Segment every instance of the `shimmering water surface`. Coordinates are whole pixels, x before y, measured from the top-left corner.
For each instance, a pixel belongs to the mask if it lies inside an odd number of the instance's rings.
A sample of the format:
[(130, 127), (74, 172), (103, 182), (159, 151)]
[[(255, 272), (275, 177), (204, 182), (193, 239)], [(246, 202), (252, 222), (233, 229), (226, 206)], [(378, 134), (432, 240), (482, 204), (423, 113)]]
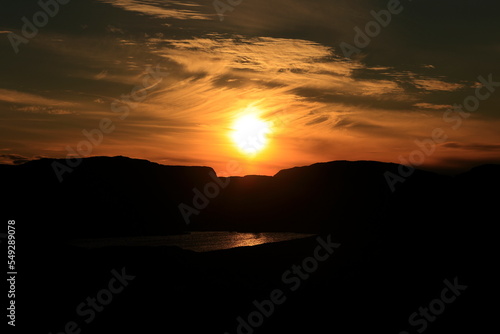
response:
[(248, 233), (217, 231), (212, 231), (208, 232), (192, 232), (189, 234), (165, 236), (124, 237), (114, 238), (84, 239), (73, 240), (70, 244), (81, 247), (90, 248), (94, 248), (110, 246), (178, 246), (182, 248), (199, 252), (203, 252), (226, 249), (245, 246), (253, 246), (261, 244), (297, 239), (312, 236), (312, 234), (306, 234), (282, 232)]

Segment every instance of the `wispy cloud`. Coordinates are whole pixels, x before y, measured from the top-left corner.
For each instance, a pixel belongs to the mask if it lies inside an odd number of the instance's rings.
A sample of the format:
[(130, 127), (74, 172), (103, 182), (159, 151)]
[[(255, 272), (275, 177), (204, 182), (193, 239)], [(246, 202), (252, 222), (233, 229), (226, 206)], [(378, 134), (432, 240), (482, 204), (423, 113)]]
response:
[(65, 109), (62, 109), (49, 106), (27, 106), (23, 107), (19, 107), (15, 109), (22, 112), (40, 114), (61, 115), (64, 115), (73, 114), (73, 112)]
[(16, 165), (24, 163), (33, 159), (28, 158), (28, 157), (16, 154), (0, 154), (0, 164), (6, 164), (10, 165), (12, 164)]
[(30, 105), (55, 106), (70, 106), (74, 104), (69, 102), (44, 97), (39, 95), (17, 91), (18, 90), (2, 89), (0, 87), (0, 101), (8, 102), (12, 103)]
[(100, 0), (100, 1), (111, 4), (114, 6), (122, 8), (126, 10), (140, 13), (146, 15), (154, 16), (160, 18), (170, 18), (182, 20), (208, 20), (213, 18), (212, 15), (208, 15), (194, 10), (188, 9), (172, 8), (173, 6), (194, 8), (200, 6), (192, 3), (184, 3), (176, 1), (165, 1), (143, 0)]
[(465, 143), (451, 142), (447, 142), (449, 143), (442, 144), (442, 147), (454, 149), (470, 150), (475, 151), (500, 151), (500, 144), (475, 143)]
[(417, 103), (412, 106), (414, 106), (422, 109), (439, 110), (444, 110), (452, 108), (452, 106), (451, 105), (447, 105), (428, 103), (423, 102), (421, 103)]
[(396, 82), (385, 80), (354, 78), (354, 71), (367, 68), (361, 62), (348, 62), (335, 55), (332, 49), (315, 42), (305, 40), (262, 37), (250, 38), (239, 37), (229, 39), (211, 35), (211, 38), (200, 38), (184, 40), (164, 40), (170, 47), (161, 49), (159, 53), (183, 66), (187, 72), (208, 74), (214, 76), (232, 76), (233, 82), (243, 79), (248, 83), (281, 85), (294, 89), (301, 87), (328, 90), (332, 93), (354, 95), (360, 95), (373, 96), (381, 94), (403, 93), (403, 91)]
[(454, 91), (466, 87), (466, 85), (459, 83), (452, 83), (443, 81), (438, 79), (422, 77), (423, 78), (413, 79), (413, 83), (418, 87), (425, 90), (430, 91)]

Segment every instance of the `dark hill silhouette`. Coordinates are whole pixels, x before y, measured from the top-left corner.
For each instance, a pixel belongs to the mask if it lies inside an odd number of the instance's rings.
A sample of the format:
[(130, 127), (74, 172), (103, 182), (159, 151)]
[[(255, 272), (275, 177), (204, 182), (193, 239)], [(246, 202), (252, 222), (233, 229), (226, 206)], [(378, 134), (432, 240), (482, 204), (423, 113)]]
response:
[(190, 201), (192, 197), (191, 188), (209, 182), (212, 169), (207, 167), (164, 166), (144, 160), (133, 159), (122, 157), (93, 157), (85, 159), (72, 173), (65, 173), (63, 182), (59, 182), (52, 167), (54, 161), (65, 164), (65, 160), (42, 159), (15, 166), (1, 166), (0, 173), (2, 182), (10, 192), (7, 201), (10, 211), (22, 216), (31, 223), (44, 221), (43, 226), (39, 225), (31, 226), (43, 235), (52, 236), (77, 237), (140, 235), (170, 234), (185, 231), (186, 227), (179, 214), (177, 203), (184, 201)]
[(395, 193), (391, 191), (384, 176), (387, 171), (397, 174), (400, 165), (369, 161), (336, 161), (282, 170), (273, 177), (255, 176), (220, 178), (219, 182), (228, 183), (215, 198), (205, 198), (204, 208), (189, 216), (191, 224), (187, 225), (179, 209), (181, 203), (194, 208), (194, 188), (203, 193), (207, 184), (216, 183), (214, 171), (208, 167), (165, 166), (147, 161), (122, 157), (94, 157), (85, 159), (72, 173), (65, 173), (63, 182), (59, 182), (52, 167), (54, 161), (65, 164), (64, 160), (42, 159), (15, 166), (0, 165), (0, 176), (2, 183), (9, 192), (5, 202), (10, 212), (17, 212), (30, 222), (32, 230), (48, 237), (84, 237), (138, 235), (155, 235), (181, 233), (190, 229), (211, 230), (333, 232), (340, 236), (353, 234), (357, 235), (387, 232), (406, 234), (425, 234), (430, 230), (439, 231), (448, 229), (451, 208), (468, 200), (475, 205), (464, 206), (461, 213), (451, 212), (454, 217), (474, 216), (473, 206), (484, 214), (494, 203), (487, 190), (498, 185), (500, 165), (485, 165), (453, 178), (417, 169), (404, 183), (398, 183)]
[(229, 185), (223, 194), (214, 200), (212, 205), (200, 215), (197, 227), (206, 229), (221, 228), (236, 228), (240, 230), (287, 230), (309, 232), (327, 231), (357, 228), (356, 223), (365, 224), (376, 219), (397, 207), (401, 211), (409, 205), (415, 205), (423, 195), (430, 200), (442, 189), (448, 186), (450, 177), (418, 170), (392, 193), (383, 174), (388, 171), (396, 173), (400, 165), (368, 161), (336, 161), (327, 163), (320, 163), (305, 167), (298, 167), (281, 171), (273, 177), (259, 177), (231, 178)]

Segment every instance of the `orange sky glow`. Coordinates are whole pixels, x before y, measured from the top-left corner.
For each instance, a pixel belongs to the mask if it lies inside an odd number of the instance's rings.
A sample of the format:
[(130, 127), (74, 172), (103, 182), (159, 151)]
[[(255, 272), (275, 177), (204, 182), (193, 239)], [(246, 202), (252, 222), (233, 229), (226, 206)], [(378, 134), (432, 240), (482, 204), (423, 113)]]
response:
[[(82, 11), (72, 24), (58, 18), (15, 54), (7, 37), (11, 33), (21, 34), (19, 23), (14, 18), (0, 26), (0, 46), (9, 51), (1, 56), (5, 66), (0, 87), (0, 163), (17, 163), (41, 157), (62, 158), (77, 150), (81, 140), (89, 140), (83, 132), (98, 129), (103, 118), (111, 121), (114, 129), (82, 156), (125, 156), (146, 159), (163, 164), (211, 166), (221, 175), (226, 173), (228, 163), (237, 163), (241, 168), (239, 175), (254, 174), (273, 175), (283, 168), (335, 160), (372, 160), (401, 163), (416, 150), (423, 150), (415, 143), (430, 140), (435, 129), (442, 129), (447, 140), (435, 143), (430, 154), (426, 154), (420, 167), (438, 170), (465, 169), (481, 163), (499, 162), (500, 143), (499, 92), (482, 101), (478, 109), (466, 117), (451, 109), (479, 89), (487, 90), (478, 78), (492, 75), (493, 81), (500, 81), (497, 62), (499, 50), (490, 40), (475, 40), (473, 32), (462, 31), (461, 41), (450, 39), (445, 50), (431, 37), (424, 40), (422, 30), (431, 29), (423, 23), (414, 35), (402, 36), (407, 21), (414, 25), (422, 6), (416, 3), (412, 13), (409, 8), (359, 55), (350, 60), (344, 57), (339, 46), (342, 41), (353, 42), (353, 27), (370, 19), (370, 8), (353, 7), (349, 2), (325, 3), (325, 11), (304, 11), (305, 4), (290, 0), (288, 16), (272, 21), (275, 12), (258, 10), (267, 2), (243, 3), (221, 22), (213, 8), (185, 2), (152, 1), (95, 1), (80, 8), (78, 4), (66, 7), (68, 17)], [(250, 111), (269, 126), (261, 149), (250, 154), (241, 149), (232, 137), (235, 122)], [(471, 45), (488, 48), (492, 52), (478, 54)], [(120, 117), (115, 104), (128, 109), (126, 117)], [(290, 21), (304, 28), (299, 34)], [(130, 98), (135, 94), (143, 96), (138, 102)], [(486, 16), (481, 22), (486, 28), (490, 22)], [(108, 19), (97, 18), (97, 13), (105, 13)], [(470, 44), (460, 54), (454, 50)], [(346, 20), (346, 12), (357, 19)], [(436, 41), (442, 32), (436, 32)]]

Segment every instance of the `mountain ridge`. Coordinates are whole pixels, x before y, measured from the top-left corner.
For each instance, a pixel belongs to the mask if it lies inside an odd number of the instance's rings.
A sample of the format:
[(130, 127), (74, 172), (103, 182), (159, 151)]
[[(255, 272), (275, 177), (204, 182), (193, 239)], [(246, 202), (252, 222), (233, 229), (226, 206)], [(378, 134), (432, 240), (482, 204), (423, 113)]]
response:
[[(313, 233), (334, 231), (340, 234), (350, 234), (364, 231), (369, 234), (375, 228), (399, 228), (398, 221), (405, 215), (408, 226), (420, 221), (421, 226), (429, 226), (446, 215), (446, 207), (468, 196), (470, 192), (475, 194), (471, 201), (482, 207), (493, 206), (493, 200), (486, 195), (488, 188), (499, 184), (500, 165), (478, 166), (465, 173), (452, 177), (418, 169), (392, 192), (384, 176), (385, 171), (396, 173), (401, 165), (372, 161), (331, 161), (281, 170), (273, 176), (218, 177), (211, 167), (163, 165), (145, 160), (118, 156), (84, 158), (81, 164), (66, 175), (63, 182), (59, 182), (51, 166), (54, 162), (64, 163), (64, 159), (40, 159), (13, 166), (0, 164), (0, 180), (10, 194), (4, 201), (11, 214), (24, 216), (27, 221), (50, 221), (49, 226), (35, 226), (39, 234), (63, 238), (138, 235), (158, 235), (184, 232), (190, 230), (288, 231)], [(192, 210), (188, 223), (180, 209), (181, 205)], [(464, 208), (464, 215), (473, 216), (472, 208)]]

